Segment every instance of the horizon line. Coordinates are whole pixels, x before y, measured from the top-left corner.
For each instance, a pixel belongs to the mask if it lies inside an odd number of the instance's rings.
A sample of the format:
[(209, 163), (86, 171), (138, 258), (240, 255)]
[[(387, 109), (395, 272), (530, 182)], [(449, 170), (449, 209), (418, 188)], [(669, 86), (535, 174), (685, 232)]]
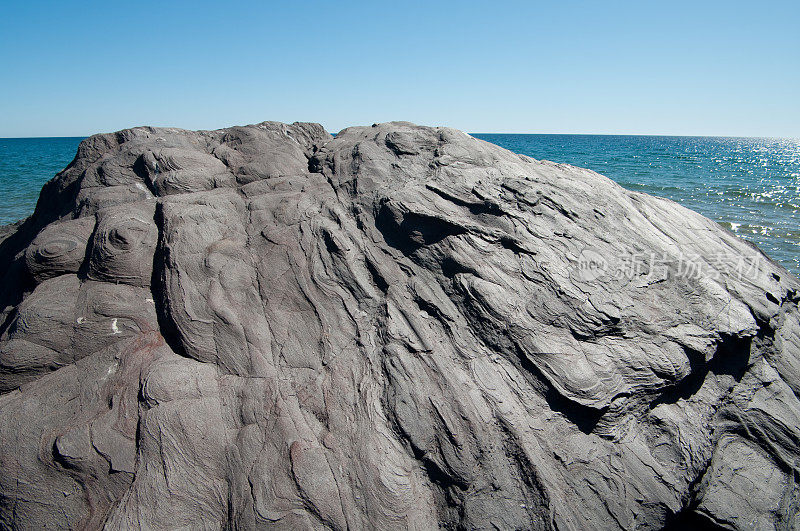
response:
[[(567, 136), (627, 136), (676, 137), (699, 138), (736, 138), (759, 139), (800, 140), (800, 136), (771, 136), (727, 134), (686, 134), (664, 133), (627, 133), (565, 132), (555, 133), (506, 131), (502, 132), (492, 131), (470, 131), (458, 129), (470, 135), (512, 135)], [(138, 127), (170, 127), (168, 126), (134, 126), (114, 131), (103, 132), (86, 135), (57, 135), (35, 136), (0, 136), (0, 140), (48, 139), (85, 139), (96, 135), (113, 133)], [(223, 127), (216, 129), (185, 129), (189, 131), (213, 131), (229, 128)], [(459, 129), (448, 126), (428, 126), (432, 127), (445, 127)], [(328, 132), (335, 136), (339, 132)], [(228, 126), (232, 127), (242, 127), (240, 126)], [(184, 129), (178, 127), (175, 129)]]

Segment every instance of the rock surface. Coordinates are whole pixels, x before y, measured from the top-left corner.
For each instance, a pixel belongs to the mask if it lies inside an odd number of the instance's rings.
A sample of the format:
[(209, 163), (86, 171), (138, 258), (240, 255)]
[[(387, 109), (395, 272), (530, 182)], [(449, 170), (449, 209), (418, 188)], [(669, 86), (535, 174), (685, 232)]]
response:
[(520, 156), (453, 130), (394, 123), (346, 129), (333, 138), (318, 125), (266, 123), (215, 131), (137, 128), (85, 139), (72, 163), (44, 187), (34, 216), (0, 234), (0, 486), (0, 528), (286, 528), (643, 529), (705, 524), (738, 529), (797, 528), (800, 452), (800, 282), (717, 224), (670, 201), (628, 191), (592, 171)]

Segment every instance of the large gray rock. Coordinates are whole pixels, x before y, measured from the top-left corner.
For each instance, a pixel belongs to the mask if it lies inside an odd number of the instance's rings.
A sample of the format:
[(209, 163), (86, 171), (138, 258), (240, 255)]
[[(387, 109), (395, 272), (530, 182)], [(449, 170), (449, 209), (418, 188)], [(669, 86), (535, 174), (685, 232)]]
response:
[(800, 489), (795, 480), (800, 459), (800, 283), (791, 274), (713, 222), (666, 200), (628, 191), (594, 172), (517, 155), (454, 130), (394, 123), (346, 129), (333, 138), (318, 125), (265, 123), (216, 131), (139, 128), (85, 139), (72, 163), (44, 188), (34, 216), (2, 234), (0, 304), (0, 526), (6, 528), (379, 528), (624, 529), (707, 524), (739, 529), (796, 528)]

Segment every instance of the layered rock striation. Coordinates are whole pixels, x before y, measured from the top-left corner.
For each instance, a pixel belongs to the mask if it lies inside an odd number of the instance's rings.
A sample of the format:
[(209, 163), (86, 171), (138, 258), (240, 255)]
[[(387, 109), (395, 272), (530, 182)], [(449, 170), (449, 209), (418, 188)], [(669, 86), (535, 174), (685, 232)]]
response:
[(44, 187), (34, 216), (0, 233), (0, 528), (288, 528), (651, 529), (702, 522), (732, 529), (797, 527), (800, 426), (800, 283), (792, 275), (719, 225), (670, 201), (632, 192), (589, 170), (519, 156), (455, 130), (396, 123), (346, 129), (333, 138), (318, 125), (266, 123), (214, 131), (136, 128), (83, 140), (74, 161)]

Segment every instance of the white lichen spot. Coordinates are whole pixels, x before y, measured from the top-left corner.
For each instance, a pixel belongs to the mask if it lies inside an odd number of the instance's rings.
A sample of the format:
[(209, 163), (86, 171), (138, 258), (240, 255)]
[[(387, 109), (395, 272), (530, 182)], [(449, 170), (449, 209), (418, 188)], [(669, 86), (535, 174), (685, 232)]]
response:
[(107, 380), (118, 371), (119, 366), (119, 362), (118, 361), (114, 361), (108, 368), (106, 374), (100, 377), (99, 381), (102, 382)]
[(113, 334), (117, 334), (121, 333), (117, 325), (118, 319), (114, 317), (111, 321), (111, 329)]
[(154, 303), (154, 299), (150, 298), (146, 298), (145, 301), (151, 303), (155, 304)]

